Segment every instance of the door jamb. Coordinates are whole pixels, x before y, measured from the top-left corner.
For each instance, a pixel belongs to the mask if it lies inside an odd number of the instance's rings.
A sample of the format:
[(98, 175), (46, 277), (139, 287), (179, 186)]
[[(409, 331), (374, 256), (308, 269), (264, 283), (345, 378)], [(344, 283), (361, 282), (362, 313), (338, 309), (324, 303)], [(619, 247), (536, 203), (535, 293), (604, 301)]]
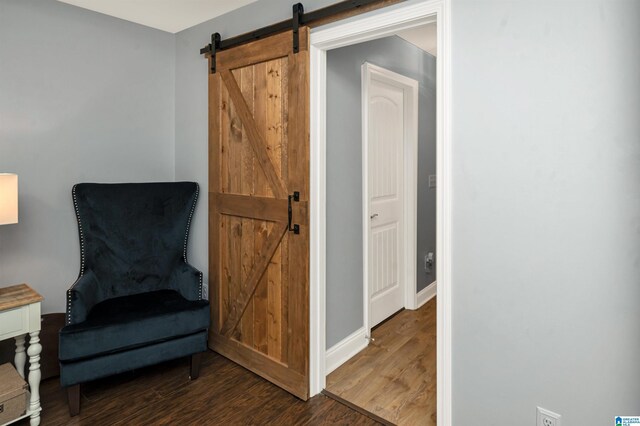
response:
[(361, 90), (362, 100), (362, 161), (363, 227), (363, 304), (364, 320), (367, 336), (371, 336), (369, 257), (370, 218), (369, 183), (368, 132), (368, 107), (369, 85), (374, 79), (385, 82), (402, 89), (404, 94), (404, 111), (402, 161), (402, 211), (403, 257), (400, 264), (403, 296), (403, 306), (408, 309), (415, 309), (417, 305), (417, 293), (416, 289), (417, 275), (416, 265), (417, 251), (417, 173), (418, 141), (418, 82), (413, 79), (379, 66), (366, 62), (362, 66), (362, 86)]
[(438, 52), (437, 71), (437, 229), (436, 260), (438, 273), (437, 288), (437, 418), (438, 426), (451, 425), (452, 421), (452, 296), (451, 292), (452, 236), (451, 232), (452, 214), (452, 171), (451, 72), (451, 0), (424, 0), (406, 4), (402, 3), (313, 29), (310, 38), (310, 258), (310, 396), (320, 393), (326, 385), (325, 363), (326, 343), (326, 149), (326, 54), (328, 50), (382, 37), (392, 34), (398, 30), (422, 25), (437, 20), (437, 48)]

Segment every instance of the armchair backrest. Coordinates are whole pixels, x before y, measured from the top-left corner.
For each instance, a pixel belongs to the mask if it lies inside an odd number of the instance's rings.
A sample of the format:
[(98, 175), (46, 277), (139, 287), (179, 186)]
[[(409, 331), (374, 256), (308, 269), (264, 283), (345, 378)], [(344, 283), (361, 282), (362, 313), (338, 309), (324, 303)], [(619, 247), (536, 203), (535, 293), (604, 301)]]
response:
[(95, 274), (104, 299), (147, 292), (167, 287), (170, 273), (182, 262), (186, 262), (188, 234), (191, 220), (198, 196), (198, 185), (193, 182), (138, 183), (116, 184), (81, 183), (73, 187), (73, 199), (78, 222), (81, 253), (81, 276), (91, 270)]

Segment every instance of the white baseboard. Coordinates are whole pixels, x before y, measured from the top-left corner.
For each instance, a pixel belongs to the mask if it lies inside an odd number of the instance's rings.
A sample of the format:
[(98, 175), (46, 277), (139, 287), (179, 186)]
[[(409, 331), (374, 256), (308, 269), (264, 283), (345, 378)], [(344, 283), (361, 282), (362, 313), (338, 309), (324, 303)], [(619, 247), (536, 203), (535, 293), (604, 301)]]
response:
[(417, 306), (418, 308), (422, 306), (431, 299), (436, 296), (437, 290), (437, 285), (435, 280), (425, 288), (419, 292), (418, 291), (417, 298)]
[(366, 328), (362, 327), (326, 351), (325, 358), (325, 364), (326, 374), (329, 374), (343, 364), (359, 352), (368, 346), (369, 341), (366, 337)]

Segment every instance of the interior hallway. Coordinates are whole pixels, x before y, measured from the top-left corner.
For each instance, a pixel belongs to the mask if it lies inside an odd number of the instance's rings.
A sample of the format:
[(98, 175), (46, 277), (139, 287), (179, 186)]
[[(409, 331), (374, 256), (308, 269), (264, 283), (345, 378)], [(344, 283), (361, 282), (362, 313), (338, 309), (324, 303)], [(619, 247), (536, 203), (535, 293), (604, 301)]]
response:
[(381, 418), (398, 425), (436, 425), (436, 297), (417, 310), (403, 310), (374, 329), (372, 335), (375, 340), (366, 348), (328, 376), (326, 391)]

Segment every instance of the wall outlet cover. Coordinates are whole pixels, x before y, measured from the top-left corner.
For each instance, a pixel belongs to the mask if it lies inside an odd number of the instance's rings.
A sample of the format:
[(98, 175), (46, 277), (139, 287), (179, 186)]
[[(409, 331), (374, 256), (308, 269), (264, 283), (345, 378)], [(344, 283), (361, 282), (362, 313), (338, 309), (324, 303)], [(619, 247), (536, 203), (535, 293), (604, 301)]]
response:
[(561, 426), (561, 415), (540, 407), (537, 407), (537, 417), (536, 426)]

